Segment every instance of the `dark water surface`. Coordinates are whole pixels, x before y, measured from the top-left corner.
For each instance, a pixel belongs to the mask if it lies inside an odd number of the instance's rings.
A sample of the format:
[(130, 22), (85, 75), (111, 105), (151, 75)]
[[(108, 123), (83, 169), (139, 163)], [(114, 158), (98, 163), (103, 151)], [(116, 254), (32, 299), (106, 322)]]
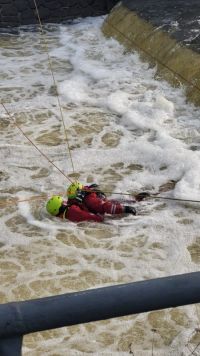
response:
[(154, 0), (148, 1), (134, 0), (124, 0), (123, 4), (131, 10), (136, 11), (141, 17), (150, 22), (155, 26), (161, 28), (166, 31), (169, 32), (172, 37), (179, 41), (183, 43), (195, 51), (200, 52), (200, 1), (196, 0), (189, 1), (185, 0), (180, 0), (176, 1), (172, 0)]

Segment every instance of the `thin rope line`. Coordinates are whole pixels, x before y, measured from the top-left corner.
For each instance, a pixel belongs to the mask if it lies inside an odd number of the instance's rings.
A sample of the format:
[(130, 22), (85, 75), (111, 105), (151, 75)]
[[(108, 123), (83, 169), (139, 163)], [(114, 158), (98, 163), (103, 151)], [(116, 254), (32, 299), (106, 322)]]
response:
[[(27, 201), (38, 200), (36, 199), (41, 200), (47, 197), (47, 194), (43, 194), (41, 195), (33, 196), (27, 199), (19, 200), (18, 199), (9, 201), (7, 202), (1, 202), (0, 200), (0, 206), (11, 205), (14, 203), (18, 203)], [(188, 202), (200, 203), (200, 201), (193, 200), (179, 199), (181, 198), (156, 197), (152, 195), (150, 195), (148, 199), (147, 197), (146, 200), (151, 198), (154, 199), (162, 199), (179, 201)], [(118, 193), (105, 191), (104, 193), (109, 194), (126, 195), (134, 197), (134, 195), (130, 193)], [(69, 177), (65, 176), (65, 174), (51, 161), (42, 153), (42, 156), (43, 154), (45, 158), (47, 158), (50, 163), (54, 165), (56, 169), (58, 169), (72, 184), (72, 182)], [(124, 203), (134, 203), (137, 201), (133, 200), (126, 200), (120, 199), (119, 202)], [(56, 195), (64, 195), (66, 192), (63, 191), (61, 192), (56, 193)], [(32, 145), (32, 141), (29, 139), (28, 139), (31, 143)], [(9, 198), (5, 198), (5, 200), (9, 200)], [(35, 146), (33, 143), (34, 147), (35, 147), (38, 149), (37, 146)], [(82, 190), (87, 192), (89, 191), (87, 190)], [(94, 190), (93, 190), (93, 192), (99, 192)], [(41, 153), (40, 149), (39, 152)], [(21, 129), (20, 130), (22, 133)]]
[(153, 195), (149, 196), (154, 199), (170, 200), (175, 201), (189, 202), (194, 203), (200, 203), (200, 201), (198, 200), (185, 199), (179, 198), (166, 197), (158, 196), (151, 196)]
[(52, 62), (49, 53), (48, 46), (46, 41), (45, 34), (43, 28), (43, 27), (39, 13), (38, 7), (36, 1), (37, 0), (33, 0), (39, 23), (40, 28), (44, 41), (45, 50), (48, 58), (49, 66), (53, 80), (55, 88), (58, 105), (63, 126), (65, 137), (69, 154), (73, 172), (75, 175), (75, 170), (70, 147), (67, 132), (66, 127), (64, 121), (63, 111), (62, 109), (60, 100), (57, 87), (57, 84), (53, 70)]
[(157, 58), (155, 57), (146, 50), (141, 47), (133, 40), (129, 38), (122, 32), (107, 20), (105, 22), (111, 27), (115, 30), (123, 37), (128, 41), (133, 44), (140, 50), (142, 51), (147, 55), (153, 59), (153, 60), (161, 65), (170, 71), (175, 75), (177, 76), (190, 85), (196, 89), (200, 92), (200, 87), (199, 87), (192, 82), (187, 79), (179, 73), (175, 71), (171, 68), (162, 62)]
[(17, 199), (9, 200), (9, 197), (7, 201), (5, 197), (6, 202), (5, 200), (5, 202), (0, 201), (0, 206), (4, 206), (2, 207), (9, 206), (13, 206), (11, 205), (16, 204), (24, 202), (32, 201), (37, 200), (41, 200), (46, 199), (47, 195), (47, 194), (38, 196), (33, 197), (35, 196), (28, 198), (30, 199), (23, 199), (19, 200)]
[[(13, 204), (17, 204), (19, 203), (32, 201), (39, 200), (47, 199), (48, 195), (47, 193), (39, 195), (30, 197), (26, 199), (22, 199), (14, 198), (16, 199), (4, 198), (3, 201), (4, 199), (3, 203), (1, 198), (0, 203), (0, 207), (3, 206), (3, 207), (8, 206), (12, 206)], [(60, 193), (56, 193), (55, 195), (63, 195), (67, 192), (58, 192)], [(54, 195), (52, 192), (51, 196)]]
[[(23, 202), (27, 202), (37, 200), (42, 200), (47, 198), (48, 194), (45, 194), (47, 193), (39, 195), (30, 197), (26, 199), (23, 199), (21, 200), (17, 198), (15, 199), (6, 198), (2, 198), (0, 201), (0, 206), (7, 206), (20, 203)], [(119, 199), (121, 200), (117, 200), (118, 202), (123, 203), (128, 203), (126, 202), (132, 203), (134, 202), (135, 204), (135, 200), (123, 200)], [(63, 192), (52, 193), (51, 196), (53, 195), (57, 195), (62, 196), (66, 194), (66, 191), (61, 191)], [(111, 201), (115, 202), (114, 200)], [(89, 191), (87, 190), (86, 190), (87, 192)]]
[(200, 345), (200, 341), (193, 350), (189, 355), (189, 356), (194, 355), (194, 353)]
[(16, 122), (16, 120), (14, 117), (14, 121), (11, 116), (11, 115), (5, 106), (5, 104), (1, 102), (1, 104), (3, 107), (5, 111), (9, 117), (13, 122), (14, 124), (23, 135), (35, 148), (42, 156), (46, 158), (46, 160), (54, 166), (64, 177), (72, 183), (73, 181), (66, 175), (65, 174), (59, 167), (55, 165), (55, 163), (48, 158), (36, 145), (25, 133), (21, 128)]
[[(185, 199), (179, 198), (165, 197), (159, 196), (155, 196), (152, 194), (151, 196), (150, 194), (149, 198), (158, 199), (166, 200), (179, 201), (185, 202), (200, 203), (200, 201), (198, 200)], [(133, 196), (133, 194), (129, 193), (115, 192), (105, 191), (103, 192), (107, 194), (120, 195)], [(147, 200), (148, 198), (148, 197), (146, 198)]]

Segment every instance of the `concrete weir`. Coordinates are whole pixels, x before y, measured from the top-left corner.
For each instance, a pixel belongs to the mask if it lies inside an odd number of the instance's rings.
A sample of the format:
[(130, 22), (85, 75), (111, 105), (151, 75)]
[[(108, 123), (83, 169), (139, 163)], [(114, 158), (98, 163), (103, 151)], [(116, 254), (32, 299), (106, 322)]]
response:
[(169, 81), (174, 86), (184, 85), (186, 89), (186, 95), (188, 99), (196, 105), (200, 105), (200, 37), (199, 33), (200, 17), (200, 2), (195, 0), (188, 1), (184, 0), (171, 1), (161, 0), (153, 0), (149, 1), (143, 0), (124, 0), (115, 6), (105, 21), (102, 28), (103, 33), (107, 36), (112, 36), (118, 40), (129, 50), (136, 50), (140, 52), (141, 56), (152, 64), (157, 66), (157, 75)]

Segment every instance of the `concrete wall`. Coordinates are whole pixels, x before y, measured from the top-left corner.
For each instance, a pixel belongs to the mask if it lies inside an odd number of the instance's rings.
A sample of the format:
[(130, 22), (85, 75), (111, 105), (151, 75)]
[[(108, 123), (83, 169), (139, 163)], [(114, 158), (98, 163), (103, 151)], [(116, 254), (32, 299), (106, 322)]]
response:
[[(143, 0), (124, 0), (114, 8), (104, 22), (102, 30), (105, 35), (114, 37), (126, 46), (129, 50), (136, 50), (140, 53), (142, 58), (156, 66), (158, 75), (167, 80), (174, 86), (184, 85), (186, 89), (186, 95), (188, 99), (197, 105), (200, 105), (200, 46), (199, 31), (197, 31), (199, 27), (200, 7), (200, 2), (198, 0), (199, 6), (193, 7), (198, 4), (196, 0), (191, 0), (189, 4), (184, 0), (171, 1), (161, 0), (158, 1), (152, 0), (147, 1)], [(192, 6), (192, 12), (187, 9)]]
[[(79, 17), (96, 16), (108, 13), (113, 6), (117, 3), (117, 0), (36, 0), (42, 22), (50, 22), (55, 23), (64, 21), (68, 19), (73, 19)], [(0, 27), (3, 28), (12, 27), (22, 25), (32, 24), (39, 23), (35, 13), (35, 6), (33, 0), (0, 0)]]

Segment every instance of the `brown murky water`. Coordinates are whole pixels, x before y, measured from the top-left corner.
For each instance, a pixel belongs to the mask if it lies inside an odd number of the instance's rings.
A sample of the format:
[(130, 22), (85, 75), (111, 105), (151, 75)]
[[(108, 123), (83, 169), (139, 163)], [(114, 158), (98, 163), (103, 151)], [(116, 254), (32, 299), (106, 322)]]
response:
[[(138, 215), (118, 218), (106, 217), (105, 224), (80, 223), (76, 224), (59, 221), (47, 215), (45, 208), (45, 200), (32, 200), (10, 205), (10, 198), (29, 199), (37, 195), (64, 192), (69, 182), (36, 151), (1, 108), (0, 117), (1, 140), (0, 149), (1, 158), (0, 171), (1, 190), (0, 201), (0, 218), (1, 222), (0, 251), (1, 284), (0, 303), (41, 297), (98, 287), (199, 270), (199, 207), (194, 205), (150, 200), (137, 205)], [(140, 61), (137, 54), (125, 54), (123, 48), (113, 40), (104, 40), (100, 28), (103, 19), (94, 20), (86, 19), (77, 24), (48, 28), (46, 35), (57, 81), (75, 169), (80, 181), (85, 183), (98, 182), (104, 191), (130, 193), (147, 190), (171, 195), (198, 194), (198, 185), (195, 179), (199, 172), (199, 111), (186, 104), (182, 92), (154, 79), (154, 71)], [(189, 355), (197, 347), (193, 355), (198, 355), (199, 331), (199, 306), (190, 306), (149, 313), (37, 333), (24, 337), (23, 356), (96, 354), (141, 355)], [(1, 86), (2, 99), (12, 116), (28, 136), (55, 164), (69, 176), (73, 175), (46, 55), (37, 32), (21, 31), (20, 36), (2, 35), (0, 40)], [(187, 174), (193, 190), (189, 190)], [(191, 143), (196, 145), (196, 150), (191, 150)]]

